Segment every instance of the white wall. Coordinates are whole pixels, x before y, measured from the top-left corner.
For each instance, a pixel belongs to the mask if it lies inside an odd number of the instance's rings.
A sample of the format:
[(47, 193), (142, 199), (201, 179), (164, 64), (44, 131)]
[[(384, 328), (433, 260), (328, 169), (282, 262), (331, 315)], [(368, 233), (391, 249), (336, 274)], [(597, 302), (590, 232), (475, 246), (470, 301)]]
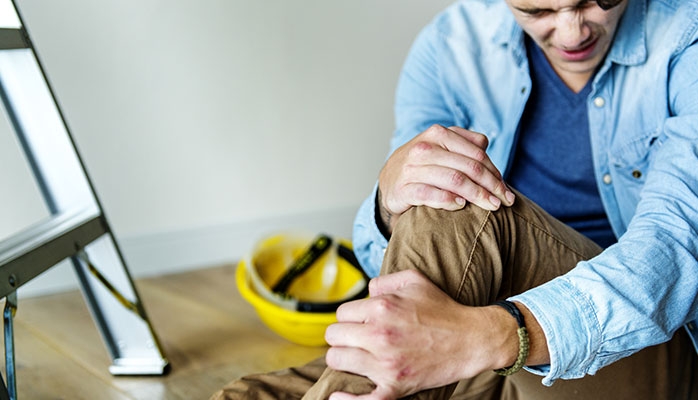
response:
[[(348, 236), (356, 208), (369, 192), (385, 156), (393, 124), (392, 101), (399, 70), (414, 35), (451, 0), (203, 0), (199, 1), (43, 0), (17, 0), (20, 9), (132, 273), (136, 277), (236, 261), (263, 232), (291, 227)], [(36, 295), (73, 286), (75, 281), (67, 267), (61, 267), (29, 284), (24, 292)], [(0, 207), (8, 208), (5, 196), (0, 196)]]

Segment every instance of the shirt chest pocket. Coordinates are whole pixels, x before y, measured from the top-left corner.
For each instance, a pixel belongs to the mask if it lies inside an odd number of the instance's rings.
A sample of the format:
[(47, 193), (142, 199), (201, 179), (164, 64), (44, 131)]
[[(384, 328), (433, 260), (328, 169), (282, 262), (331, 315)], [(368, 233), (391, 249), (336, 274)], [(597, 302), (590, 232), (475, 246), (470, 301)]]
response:
[[(614, 147), (610, 155), (610, 165), (615, 189), (617, 193), (619, 201), (625, 203), (630, 202), (636, 205), (639, 200), (640, 192), (647, 178), (648, 173), (651, 173), (651, 167), (653, 156), (656, 151), (662, 144), (665, 139), (665, 135), (660, 132), (653, 132), (620, 145)], [(620, 207), (623, 209), (629, 209), (634, 210), (634, 207)]]

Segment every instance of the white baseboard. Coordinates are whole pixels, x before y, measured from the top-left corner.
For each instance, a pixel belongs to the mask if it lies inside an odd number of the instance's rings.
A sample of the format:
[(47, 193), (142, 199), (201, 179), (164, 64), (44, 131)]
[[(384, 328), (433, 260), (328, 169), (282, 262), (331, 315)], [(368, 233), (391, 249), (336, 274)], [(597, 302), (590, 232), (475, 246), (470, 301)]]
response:
[[(174, 273), (235, 262), (247, 254), (257, 240), (272, 233), (282, 231), (301, 231), (311, 233), (326, 233), (336, 237), (351, 238), (352, 225), (357, 208), (347, 207), (298, 215), (290, 215), (176, 231), (130, 236), (116, 239), (124, 256), (130, 273), (133, 278), (139, 278)], [(78, 281), (70, 262), (64, 261), (20, 288), (18, 292), (20, 297), (33, 297), (66, 291), (78, 288)]]

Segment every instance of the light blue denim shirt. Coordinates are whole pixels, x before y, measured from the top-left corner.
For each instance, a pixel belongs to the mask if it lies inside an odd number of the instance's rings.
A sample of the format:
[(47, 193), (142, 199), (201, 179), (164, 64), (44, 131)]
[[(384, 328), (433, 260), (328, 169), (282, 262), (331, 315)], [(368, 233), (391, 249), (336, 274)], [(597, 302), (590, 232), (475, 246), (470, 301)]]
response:
[[(579, 264), (570, 273), (515, 297), (532, 311), (546, 334), (552, 363), (532, 370), (544, 376), (543, 383), (548, 385), (558, 378), (580, 378), (644, 347), (669, 340), (674, 332), (685, 325), (691, 330), (698, 311), (698, 2), (694, 0), (630, 0), (620, 24), (612, 48), (595, 77), (587, 103), (595, 176), (600, 193), (618, 242), (593, 259)], [(510, 159), (515, 133), (531, 88), (522, 31), (502, 0), (461, 0), (435, 18), (418, 36), (404, 65), (396, 95), (396, 128), (391, 144), (391, 152), (433, 124), (461, 126), (488, 135), (490, 142), (488, 152), (495, 165), (504, 172)], [(379, 272), (387, 242), (375, 224), (375, 189), (360, 207), (354, 226), (353, 245), (360, 261), (371, 277)]]

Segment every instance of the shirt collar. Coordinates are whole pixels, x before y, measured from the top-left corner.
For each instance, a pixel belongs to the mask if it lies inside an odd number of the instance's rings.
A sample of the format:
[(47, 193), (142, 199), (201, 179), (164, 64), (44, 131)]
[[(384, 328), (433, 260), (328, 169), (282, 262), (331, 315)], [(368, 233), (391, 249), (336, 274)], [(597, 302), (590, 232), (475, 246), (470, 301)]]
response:
[(608, 55), (609, 60), (618, 64), (631, 65), (637, 65), (645, 62), (647, 58), (646, 35), (647, 13), (647, 0), (626, 0), (628, 4), (623, 16), (622, 16), (617, 29), (613, 44)]
[(520, 65), (526, 58), (526, 53), (524, 41), (524, 33), (522, 29), (516, 21), (506, 5), (508, 11), (504, 14), (504, 18), (500, 23), (492, 38), (494, 44), (499, 46), (510, 47), (513, 54)]

